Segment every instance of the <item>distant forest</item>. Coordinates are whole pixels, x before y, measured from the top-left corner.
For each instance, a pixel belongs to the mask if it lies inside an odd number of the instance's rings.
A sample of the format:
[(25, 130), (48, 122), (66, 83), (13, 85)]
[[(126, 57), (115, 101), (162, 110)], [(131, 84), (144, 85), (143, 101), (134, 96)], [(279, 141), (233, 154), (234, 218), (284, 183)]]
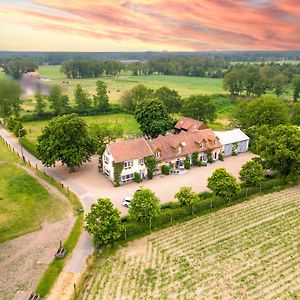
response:
[(24, 52), (0, 51), (0, 62), (4, 63), (12, 59), (31, 59), (37, 64), (61, 65), (63, 61), (72, 60), (115, 60), (128, 61), (136, 60), (140, 61), (152, 59), (181, 57), (185, 57), (222, 59), (228, 62), (239, 62), (270, 61), (293, 60), (300, 60), (300, 51), (223, 51), (193, 52), (146, 52)]

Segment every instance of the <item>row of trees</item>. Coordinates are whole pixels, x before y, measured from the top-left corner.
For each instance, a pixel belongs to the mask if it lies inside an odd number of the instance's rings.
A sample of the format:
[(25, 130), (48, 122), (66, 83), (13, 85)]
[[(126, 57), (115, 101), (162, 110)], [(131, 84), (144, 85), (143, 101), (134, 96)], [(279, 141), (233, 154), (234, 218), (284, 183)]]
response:
[[(119, 238), (124, 230), (124, 226), (121, 221), (120, 212), (114, 208), (109, 198), (100, 198), (97, 202), (91, 206), (91, 210), (87, 215), (85, 220), (86, 222), (85, 228), (88, 233), (93, 235), (95, 244), (100, 245), (105, 245), (113, 242)], [(159, 200), (153, 191), (147, 188), (141, 188), (133, 194), (133, 199), (130, 203), (129, 214), (129, 218), (136, 221), (149, 224), (150, 230), (152, 220), (159, 215), (160, 211)], [(240, 186), (234, 176), (229, 173), (223, 168), (218, 168), (208, 179), (208, 186), (213, 192), (215, 197), (219, 197), (229, 201), (237, 196)], [(262, 167), (258, 162), (250, 161), (243, 166), (240, 175), (243, 186), (258, 186), (264, 179), (264, 172)], [(190, 206), (193, 213), (193, 207), (200, 199), (198, 194), (192, 191), (192, 188), (183, 186), (174, 196), (180, 206)]]
[(105, 83), (101, 81), (96, 81), (96, 94), (92, 96), (78, 84), (74, 91), (74, 98), (75, 106), (71, 108), (69, 99), (68, 95), (63, 95), (60, 86), (56, 85), (52, 87), (48, 96), (43, 96), (39, 94), (35, 95), (36, 104), (35, 108), (35, 112), (39, 115), (43, 115), (47, 110), (47, 106), (54, 115), (60, 115), (72, 112), (70, 111), (80, 112), (80, 113), (93, 111), (101, 113), (106, 112), (110, 110), (109, 99), (107, 93), (107, 88)]
[(108, 76), (114, 76), (118, 74), (125, 69), (125, 65), (118, 61), (114, 60), (108, 60), (104, 61), (100, 60), (69, 60), (63, 62), (61, 68), (61, 72), (65, 74), (69, 78), (89, 78), (98, 77), (103, 75)]
[(19, 79), (24, 73), (35, 71), (37, 68), (38, 70), (38, 65), (33, 62), (32, 60), (28, 59), (13, 59), (2, 63), (1, 66), (6, 74), (11, 76), (15, 79)]
[(233, 95), (240, 95), (244, 93), (248, 96), (252, 95), (255, 96), (260, 96), (269, 92), (274, 92), (277, 97), (283, 94), (291, 83), (292, 83), (294, 99), (296, 102), (299, 97), (300, 89), (300, 75), (300, 67), (294, 70), (290, 70), (290, 72), (284, 69), (282, 71), (282, 65), (267, 65), (263, 66), (253, 65), (238, 65), (228, 72), (225, 76), (223, 82), (224, 89), (229, 91)]

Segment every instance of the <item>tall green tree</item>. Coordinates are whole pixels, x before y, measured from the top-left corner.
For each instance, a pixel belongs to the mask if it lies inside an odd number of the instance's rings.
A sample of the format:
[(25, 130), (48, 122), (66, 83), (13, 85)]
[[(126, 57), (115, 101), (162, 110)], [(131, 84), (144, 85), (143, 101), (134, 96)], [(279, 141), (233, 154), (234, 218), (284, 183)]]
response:
[(88, 233), (93, 235), (94, 241), (97, 245), (105, 245), (109, 244), (113, 242), (119, 238), (123, 230), (123, 226), (121, 222), (120, 213), (118, 209), (114, 208), (109, 198), (99, 198), (96, 203), (92, 204), (90, 212), (86, 215), (85, 222), (85, 229)]
[(152, 137), (156, 137), (161, 134), (165, 134), (167, 130), (171, 128), (172, 124), (172, 121), (168, 114), (166, 107), (162, 101), (158, 99), (152, 98), (148, 98), (141, 102), (138, 102), (135, 111), (135, 120), (140, 124), (140, 129), (144, 135), (147, 135)]
[(294, 103), (291, 107), (290, 112), (291, 118), (291, 122), (293, 125), (297, 125), (300, 126), (300, 103)]
[(288, 111), (288, 107), (279, 99), (273, 96), (263, 96), (253, 101), (243, 102), (238, 108), (236, 112), (236, 118), (238, 122), (241, 127), (246, 129), (252, 127), (258, 127), (264, 125), (275, 126), (281, 124), (286, 124), (289, 118)]
[(107, 88), (106, 84), (102, 81), (97, 81), (96, 84), (96, 95), (93, 96), (94, 104), (95, 109), (96, 109), (101, 112), (104, 112), (109, 111), (109, 99), (107, 93)]
[(274, 90), (275, 95), (278, 97), (283, 94), (287, 87), (288, 83), (288, 79), (285, 75), (281, 74), (279, 74), (272, 78), (271, 83)]
[(75, 89), (74, 91), (74, 95), (75, 107), (78, 111), (82, 112), (83, 111), (88, 111), (91, 107), (91, 100), (89, 95), (87, 91), (84, 90), (81, 86), (82, 85), (77, 84)]
[(281, 175), (287, 176), (288, 175), (292, 175), (292, 176), (300, 174), (300, 131), (297, 126), (285, 125), (280, 125), (275, 127), (264, 126), (257, 132), (255, 137), (256, 141), (256, 151), (260, 156), (262, 160), (263, 164), (266, 169), (272, 169), (277, 171)]
[(153, 175), (157, 164), (157, 160), (156, 160), (155, 156), (150, 156), (145, 158), (145, 165), (147, 169), (147, 177), (150, 181), (153, 177)]
[(300, 75), (294, 75), (292, 82), (293, 92), (293, 98), (295, 102), (298, 101), (298, 100), (300, 96)]
[(22, 101), (20, 100), (21, 90), (18, 84), (15, 82), (11, 80), (7, 79), (3, 79), (1, 80), (0, 81), (0, 117), (8, 117), (13, 115), (18, 117), (21, 110), (21, 107)]
[(76, 169), (75, 168), (90, 160), (91, 155), (93, 155), (98, 148), (94, 139), (90, 137), (87, 130), (87, 126), (83, 119), (75, 114), (70, 114), (57, 117), (51, 120), (43, 130), (41, 135), (38, 138), (37, 154), (45, 166), (55, 166), (56, 161), (60, 161), (69, 167), (71, 173)]
[(178, 92), (176, 90), (172, 90), (169, 88), (165, 86), (162, 86), (154, 92), (154, 97), (155, 97), (163, 101), (169, 113), (176, 113), (180, 112), (182, 105), (182, 99)]
[(194, 118), (192, 119), (200, 120), (204, 122), (213, 122), (216, 118), (216, 105), (215, 105), (210, 97), (205, 95), (193, 95), (183, 101), (182, 113), (184, 116)]
[(61, 115), (69, 112), (70, 107), (69, 106), (69, 99), (67, 95), (62, 95), (60, 86), (56, 85), (52, 87), (49, 94), (47, 98), (50, 105), (50, 109), (52, 110), (55, 115)]
[(227, 172), (225, 168), (217, 168), (213, 173), (208, 179), (208, 188), (212, 190), (213, 191), (215, 195), (230, 201), (232, 199), (236, 196), (240, 189), (240, 187), (236, 180), (234, 176)]
[(197, 194), (194, 192), (193, 192), (191, 187), (181, 187), (179, 191), (175, 195), (175, 197), (178, 201), (181, 206), (190, 206), (194, 205), (197, 199)]
[(259, 186), (262, 181), (265, 179), (264, 172), (262, 165), (258, 162), (252, 160), (247, 162), (243, 165), (241, 170), (239, 174), (240, 174), (240, 178), (244, 185), (248, 187), (255, 186)]
[(151, 222), (155, 216), (156, 217), (159, 213), (159, 200), (151, 190), (147, 188), (141, 188), (141, 189), (135, 192), (133, 198), (133, 199), (130, 203), (129, 214), (132, 218), (138, 221), (145, 222), (150, 222), (150, 229), (151, 227)]
[(142, 84), (138, 84), (138, 85), (134, 87), (130, 90), (124, 92), (120, 99), (123, 108), (125, 109), (129, 112), (134, 113), (137, 103), (144, 100), (144, 99), (148, 98), (153, 94), (153, 90), (149, 89), (145, 86)]
[(46, 102), (43, 96), (39, 93), (38, 92), (35, 96), (35, 111), (37, 114), (38, 115), (42, 115), (45, 111), (46, 106)]
[(232, 95), (238, 95), (242, 93), (244, 89), (244, 84), (242, 71), (240, 70), (232, 70), (225, 75), (223, 81), (223, 86), (224, 90), (228, 90), (231, 94)]

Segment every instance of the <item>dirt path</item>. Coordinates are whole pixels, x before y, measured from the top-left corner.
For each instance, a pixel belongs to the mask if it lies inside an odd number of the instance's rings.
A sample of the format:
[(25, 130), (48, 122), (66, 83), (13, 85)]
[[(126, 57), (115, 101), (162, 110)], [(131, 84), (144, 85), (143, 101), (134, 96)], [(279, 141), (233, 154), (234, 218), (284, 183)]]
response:
[(30, 233), (7, 242), (0, 244), (0, 299), (13, 299), (17, 292), (24, 291), (32, 291), (36, 285), (47, 266), (52, 261), (55, 252), (60, 242), (65, 240), (68, 236), (74, 224), (74, 217), (70, 209), (70, 205), (66, 197), (58, 190), (53, 186), (38, 176), (34, 171), (23, 166), (18, 165), (34, 178), (55, 198), (65, 202), (66, 206), (66, 217), (62, 220), (52, 223), (43, 223), (39, 231)]

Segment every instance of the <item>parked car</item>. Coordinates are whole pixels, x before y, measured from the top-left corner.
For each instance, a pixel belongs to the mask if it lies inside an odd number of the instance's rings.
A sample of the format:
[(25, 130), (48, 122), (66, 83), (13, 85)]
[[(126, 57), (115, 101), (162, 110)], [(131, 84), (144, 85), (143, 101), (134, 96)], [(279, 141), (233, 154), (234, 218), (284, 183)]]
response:
[(131, 196), (126, 196), (123, 200), (122, 202), (123, 206), (127, 207), (128, 209), (130, 207), (130, 203), (133, 199), (133, 197)]

